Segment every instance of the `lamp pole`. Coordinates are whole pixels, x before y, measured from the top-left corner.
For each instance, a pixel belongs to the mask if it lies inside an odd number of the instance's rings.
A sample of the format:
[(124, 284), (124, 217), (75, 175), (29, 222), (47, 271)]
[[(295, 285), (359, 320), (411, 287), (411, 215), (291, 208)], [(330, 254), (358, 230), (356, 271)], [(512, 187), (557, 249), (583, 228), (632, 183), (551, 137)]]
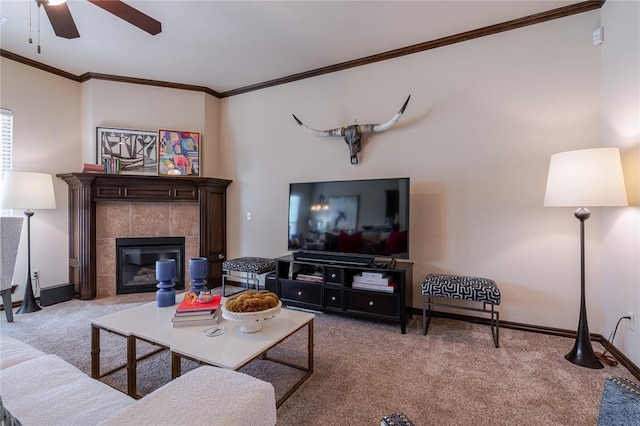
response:
[(35, 312), (42, 309), (36, 302), (32, 286), (31, 267), (30, 256), (31, 252), (30, 245), (30, 219), (35, 214), (33, 210), (28, 209), (23, 213), (27, 218), (27, 276), (24, 296), (20, 307), (16, 312), (16, 314), (22, 314)]
[(590, 217), (591, 213), (588, 209), (581, 207), (575, 211), (574, 215), (580, 222), (580, 248), (581, 270), (581, 293), (580, 310), (577, 334), (575, 343), (573, 348), (565, 357), (568, 361), (581, 366), (594, 369), (601, 369), (603, 366), (595, 355), (591, 344), (587, 318), (585, 294), (585, 254), (584, 231), (584, 222)]

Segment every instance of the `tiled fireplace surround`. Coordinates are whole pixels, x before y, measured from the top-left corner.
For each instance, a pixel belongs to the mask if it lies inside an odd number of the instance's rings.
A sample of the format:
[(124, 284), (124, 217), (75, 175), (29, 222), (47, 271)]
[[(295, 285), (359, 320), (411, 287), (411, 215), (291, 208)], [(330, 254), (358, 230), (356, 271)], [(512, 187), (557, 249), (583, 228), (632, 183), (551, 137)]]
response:
[(141, 202), (132, 203), (124, 202), (122, 203), (98, 203), (96, 207), (96, 284), (97, 298), (112, 296), (116, 294), (116, 238), (153, 237), (185, 237), (185, 281), (187, 289), (190, 281), (188, 265), (188, 259), (198, 257), (200, 245), (198, 203), (183, 203)]
[(76, 296), (83, 301), (116, 294), (116, 238), (157, 237), (185, 237), (185, 286), (189, 283), (188, 260), (193, 257), (204, 257), (208, 259), (207, 281), (209, 286), (215, 287), (221, 285), (222, 269), (226, 248), (226, 190), (232, 180), (207, 177), (192, 177), (144, 176), (68, 173), (56, 175), (68, 184), (69, 230), (69, 282), (73, 283)]

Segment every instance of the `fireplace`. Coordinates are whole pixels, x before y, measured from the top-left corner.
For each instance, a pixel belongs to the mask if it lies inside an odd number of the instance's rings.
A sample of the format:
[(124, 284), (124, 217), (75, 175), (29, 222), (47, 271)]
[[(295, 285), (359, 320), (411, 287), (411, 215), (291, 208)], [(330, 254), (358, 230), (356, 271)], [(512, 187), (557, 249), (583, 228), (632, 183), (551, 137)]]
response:
[(68, 184), (69, 232), (69, 282), (73, 283), (75, 292), (80, 299), (85, 300), (116, 295), (116, 279), (115, 238), (184, 236), (186, 241), (186, 259), (194, 257), (205, 257), (209, 260), (207, 282), (209, 287), (221, 286), (222, 274), (222, 263), (226, 257), (226, 190), (231, 180), (205, 177), (171, 176), (151, 176), (79, 173), (66, 173), (57, 175)]
[(185, 261), (185, 237), (153, 237), (151, 238), (116, 238), (116, 294), (151, 292), (157, 291), (157, 281), (155, 275), (155, 261), (163, 259), (174, 259), (176, 264), (176, 270), (175, 289), (180, 290), (185, 289), (185, 273), (184, 269)]

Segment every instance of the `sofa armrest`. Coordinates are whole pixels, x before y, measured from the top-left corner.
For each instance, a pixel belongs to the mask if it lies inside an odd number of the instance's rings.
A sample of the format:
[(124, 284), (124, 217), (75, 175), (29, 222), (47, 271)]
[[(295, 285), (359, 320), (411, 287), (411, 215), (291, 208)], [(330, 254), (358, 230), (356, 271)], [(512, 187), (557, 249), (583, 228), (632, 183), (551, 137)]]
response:
[(276, 410), (275, 391), (271, 384), (239, 372), (210, 366), (202, 366), (181, 376), (142, 398), (110, 420), (107, 424), (114, 425), (130, 424), (143, 425), (174, 424), (205, 425), (232, 425), (273, 426), (276, 422)]
[(599, 412), (598, 423), (599, 426), (626, 426), (631, 425), (636, 426), (640, 426), (640, 386), (637, 384), (623, 377), (610, 377), (606, 380)]

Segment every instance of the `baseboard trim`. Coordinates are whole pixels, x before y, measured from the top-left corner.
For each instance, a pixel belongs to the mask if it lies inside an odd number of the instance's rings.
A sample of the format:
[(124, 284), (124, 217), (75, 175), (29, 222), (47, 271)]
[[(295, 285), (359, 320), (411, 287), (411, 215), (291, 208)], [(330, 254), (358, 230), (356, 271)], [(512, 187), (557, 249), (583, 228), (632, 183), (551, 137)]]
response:
[(70, 300), (74, 298), (74, 286), (71, 282), (54, 286), (46, 287), (40, 289), (40, 305), (44, 307)]
[[(504, 328), (550, 335), (575, 339), (577, 335), (576, 331), (550, 327), (520, 323), (508, 321), (500, 321), (500, 327)], [(590, 333), (590, 340), (598, 342), (623, 366), (637, 379), (640, 380), (640, 368), (636, 365), (620, 350), (603, 336), (599, 334)], [(490, 325), (490, 319), (446, 312), (432, 311), (432, 317), (447, 318), (486, 325)], [(411, 308), (410, 313), (422, 318), (422, 309), (415, 308)]]
[(599, 335), (599, 339), (597, 340), (610, 354), (616, 358), (620, 364), (628, 369), (634, 377), (640, 380), (640, 368), (636, 365), (622, 352), (610, 342), (603, 336)]

